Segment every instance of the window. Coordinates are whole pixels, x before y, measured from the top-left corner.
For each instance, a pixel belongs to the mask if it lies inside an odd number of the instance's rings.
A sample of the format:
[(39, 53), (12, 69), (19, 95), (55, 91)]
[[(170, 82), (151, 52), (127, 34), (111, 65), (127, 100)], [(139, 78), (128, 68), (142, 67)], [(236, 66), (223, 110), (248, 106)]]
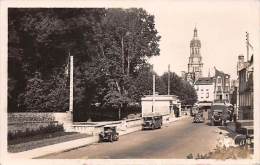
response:
[(229, 91), (229, 86), (226, 86), (226, 91)]
[(221, 91), (221, 86), (217, 86), (217, 91)]
[(209, 89), (206, 89), (206, 91), (209, 91)]
[(217, 83), (221, 83), (221, 77), (218, 77), (217, 81), (219, 82)]
[(209, 98), (209, 93), (206, 93), (206, 98)]
[(201, 91), (204, 91), (202, 88)]

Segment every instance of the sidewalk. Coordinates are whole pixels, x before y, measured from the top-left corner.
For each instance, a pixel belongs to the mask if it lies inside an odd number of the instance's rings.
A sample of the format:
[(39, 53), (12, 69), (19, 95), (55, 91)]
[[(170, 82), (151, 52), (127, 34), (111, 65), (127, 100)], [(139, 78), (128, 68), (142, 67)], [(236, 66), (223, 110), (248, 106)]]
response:
[[(83, 138), (75, 140), (64, 142), (47, 146), (34, 149), (22, 152), (16, 153), (7, 153), (7, 158), (10, 159), (31, 159), (51, 154), (56, 153), (62, 152), (82, 147), (98, 142), (98, 136), (90, 136), (92, 137)], [(141, 130), (141, 126), (137, 126), (135, 127), (129, 128), (129, 130), (123, 131), (120, 132), (120, 136), (124, 135)], [(167, 123), (167, 127), (170, 123), (171, 124), (176, 121), (190, 117), (188, 116), (182, 116), (178, 118), (173, 118)]]
[(83, 138), (75, 140), (65, 142), (47, 146), (34, 149), (22, 152), (16, 153), (7, 153), (7, 158), (12, 159), (30, 159), (38, 157), (45, 155), (51, 154), (73, 149), (80, 147), (86, 146), (96, 142), (98, 142), (98, 136), (93, 136), (91, 137)]

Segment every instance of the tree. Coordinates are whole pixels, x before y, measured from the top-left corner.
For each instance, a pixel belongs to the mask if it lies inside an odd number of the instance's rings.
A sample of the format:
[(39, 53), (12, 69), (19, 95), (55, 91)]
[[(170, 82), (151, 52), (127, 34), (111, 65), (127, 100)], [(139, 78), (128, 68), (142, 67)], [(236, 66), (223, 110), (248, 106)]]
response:
[[(182, 103), (182, 104), (187, 105), (193, 105), (197, 100), (197, 95), (195, 89), (187, 82), (181, 79), (178, 75), (173, 72), (170, 72), (170, 94), (173, 94), (178, 96)], [(165, 83), (166, 85), (168, 82), (168, 73), (164, 73), (161, 78)]]
[(19, 94), (19, 101), (18, 99), (19, 105), (25, 110), (23, 111), (34, 112), (64, 112), (68, 110), (69, 106), (69, 94), (68, 85), (66, 85), (66, 79), (63, 75), (58, 73), (52, 76), (53, 77), (49, 80), (45, 80), (45, 81), (40, 78), (39, 73), (36, 73), (34, 77), (28, 80), (27, 83), (24, 93)]
[(160, 94), (166, 94), (167, 90), (166, 92), (167, 87), (164, 81), (153, 71), (152, 70), (152, 66), (148, 64), (145, 64), (140, 70), (139, 68), (139, 72), (138, 76), (131, 81), (132, 83), (129, 89), (129, 97), (133, 99), (136, 102), (140, 102), (142, 97), (145, 95), (152, 95), (153, 93), (153, 75), (155, 74), (156, 77), (155, 82), (155, 91), (159, 93)]
[[(96, 42), (93, 40), (95, 24), (99, 22), (100, 17), (103, 13), (104, 9), (59, 9), (51, 8), (45, 9), (14, 8), (9, 9), (8, 20), (8, 27), (9, 31), (8, 36), (8, 75), (10, 87), (8, 91), (9, 94), (8, 99), (8, 104), (16, 103), (19, 95), (23, 95), (26, 90), (27, 82), (34, 77), (33, 73), (40, 72), (42, 80), (46, 81), (50, 80), (56, 69), (63, 70), (69, 53), (69, 51), (72, 55), (77, 56), (76, 61), (89, 61), (90, 56), (94, 56), (97, 54), (95, 48)], [(17, 107), (13, 106), (11, 111), (18, 111)]]
[[(132, 102), (140, 100), (140, 96), (144, 95), (148, 90), (138, 93), (139, 88), (146, 88), (135, 82), (136, 78), (140, 82), (149, 81), (149, 90), (153, 81), (147, 80), (152, 78), (152, 74), (146, 70), (148, 58), (159, 55), (159, 42), (160, 38), (154, 24), (154, 16), (149, 14), (145, 10), (133, 8), (129, 9), (105, 9), (101, 8), (95, 9), (88, 8), (88, 9), (81, 8), (77, 9), (63, 8), (43, 8), (39, 9), (27, 8), (9, 9), (8, 20), (8, 67), (9, 89), (8, 104), (14, 103), (20, 106), (15, 110), (32, 111), (63, 111), (67, 109), (68, 105), (68, 88), (67, 79), (63, 74), (69, 55), (74, 55), (74, 101), (75, 109), (84, 110), (94, 103), (100, 103), (101, 107), (108, 106), (122, 108), (123, 104), (128, 104)], [(164, 85), (158, 76), (157, 76), (158, 86), (164, 89)], [(35, 72), (39, 72), (41, 77), (37, 79), (34, 75)], [(141, 74), (148, 75), (142, 80)]]

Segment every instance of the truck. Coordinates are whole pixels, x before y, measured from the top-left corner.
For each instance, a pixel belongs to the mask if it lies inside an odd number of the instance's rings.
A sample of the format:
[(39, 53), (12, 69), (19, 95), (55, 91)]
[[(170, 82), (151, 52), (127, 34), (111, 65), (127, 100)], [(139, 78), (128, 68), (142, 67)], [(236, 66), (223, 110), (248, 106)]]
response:
[(225, 125), (227, 120), (230, 120), (231, 118), (231, 114), (232, 114), (230, 106), (230, 104), (222, 103), (212, 103), (211, 109), (208, 112), (208, 119), (209, 119), (212, 126), (219, 125)]
[(148, 129), (153, 129), (151, 130), (155, 129), (163, 127), (162, 126), (162, 116), (159, 114), (151, 114), (149, 115), (143, 116), (143, 121), (142, 128), (143, 130)]

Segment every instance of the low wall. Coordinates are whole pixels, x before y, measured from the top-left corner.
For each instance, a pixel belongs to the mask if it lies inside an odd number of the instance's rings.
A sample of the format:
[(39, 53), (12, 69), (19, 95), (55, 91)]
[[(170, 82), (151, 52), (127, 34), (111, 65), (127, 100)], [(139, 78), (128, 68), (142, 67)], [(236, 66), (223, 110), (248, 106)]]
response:
[(45, 122), (58, 121), (59, 123), (63, 123), (64, 119), (65, 119), (67, 114), (66, 112), (54, 113), (42, 113), (26, 112), (23, 112), (19, 113), (8, 113), (8, 123), (27, 122), (33, 122), (31, 121), (38, 122)]
[(45, 127), (51, 123), (55, 123), (64, 124), (68, 123), (68, 115), (66, 112), (54, 113), (44, 113), (23, 112), (19, 113), (8, 113), (8, 130), (9, 132), (24, 131), (27, 129), (32, 130), (38, 129), (40, 127)]
[(138, 119), (130, 119), (118, 121), (106, 122), (97, 123), (93, 122), (94, 123), (88, 122), (78, 122), (73, 124), (72, 126), (74, 131), (91, 135), (98, 135), (103, 129), (105, 125), (115, 125), (117, 126), (117, 130), (119, 133), (121, 135), (132, 132), (137, 130), (141, 130), (141, 125), (143, 121), (141, 118), (136, 118)]
[[(91, 135), (98, 135), (103, 129), (105, 125), (116, 125), (117, 127), (117, 131), (118, 131), (120, 135), (122, 135), (140, 130), (142, 129), (143, 118), (137, 118), (135, 119), (128, 119), (119, 121), (103, 122), (75, 122), (72, 127), (73, 127), (73, 130), (77, 132), (84, 133)], [(176, 117), (175, 118), (174, 114), (169, 114), (167, 115), (163, 115), (163, 125), (169, 123), (173, 121), (175, 121)]]

